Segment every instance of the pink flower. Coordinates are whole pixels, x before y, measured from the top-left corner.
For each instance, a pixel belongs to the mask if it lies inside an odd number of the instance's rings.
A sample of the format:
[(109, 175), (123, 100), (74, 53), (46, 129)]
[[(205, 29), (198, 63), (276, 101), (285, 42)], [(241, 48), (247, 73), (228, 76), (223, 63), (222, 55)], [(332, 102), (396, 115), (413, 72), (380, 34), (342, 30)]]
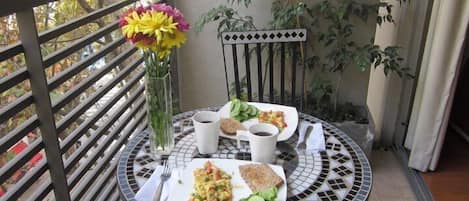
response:
[(174, 21), (178, 23), (177, 27), (179, 31), (184, 31), (188, 30), (190, 26), (188, 22), (185, 20), (183, 15), (178, 9), (174, 8), (174, 9), (170, 6), (163, 3), (159, 3), (157, 4), (152, 4), (151, 6), (152, 10), (156, 11), (163, 12), (172, 17), (173, 17)]
[(176, 8), (175, 7), (173, 17), (178, 24), (177, 27), (180, 31), (185, 31), (189, 29), (190, 28), (190, 24), (186, 21), (182, 13)]
[(149, 45), (153, 43), (156, 39), (140, 33), (138, 33), (131, 38), (127, 39), (133, 43), (139, 42), (143, 42), (145, 45)]
[(148, 8), (145, 8), (141, 6), (139, 7), (138, 7), (134, 9), (131, 8), (129, 9), (121, 15), (120, 14), (119, 22), (119, 26), (121, 27), (126, 25), (129, 23), (124, 19), (130, 14), (135, 11), (136, 11), (139, 16), (140, 14), (149, 10)]
[(125, 19), (129, 14), (133, 12), (133, 9), (129, 9), (126, 11), (121, 15), (120, 14), (119, 21), (119, 26), (122, 27), (128, 24), (128, 23)]
[(166, 4), (162, 3), (156, 3), (151, 5), (152, 10), (157, 11), (164, 12), (169, 15), (173, 12), (173, 8), (170, 6)]

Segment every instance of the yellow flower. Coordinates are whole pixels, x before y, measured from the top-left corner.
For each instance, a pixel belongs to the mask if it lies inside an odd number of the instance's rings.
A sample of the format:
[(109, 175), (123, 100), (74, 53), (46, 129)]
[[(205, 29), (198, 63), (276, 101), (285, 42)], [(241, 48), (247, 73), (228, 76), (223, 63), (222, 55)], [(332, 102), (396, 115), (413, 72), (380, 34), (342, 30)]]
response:
[(180, 47), (186, 40), (185, 33), (177, 29), (178, 23), (172, 18), (174, 17), (168, 15), (163, 12), (151, 11), (139, 13), (135, 11), (125, 17), (126, 24), (122, 27), (123, 35), (135, 43), (136, 47), (140, 48), (146, 51), (150, 50), (158, 52), (160, 58), (164, 57), (171, 53), (171, 48), (176, 47)]
[(186, 37), (184, 33), (178, 30), (175, 30), (173, 34), (168, 34), (165, 40), (162, 41), (162, 46), (165, 47), (170, 48), (175, 47), (179, 48), (181, 45), (181, 44), (185, 43), (186, 39)]
[(123, 34), (128, 38), (132, 38), (133, 37), (138, 33), (141, 32), (138, 30), (142, 29), (140, 27), (140, 17), (136, 11), (135, 11), (131, 13), (124, 19), (128, 22), (127, 23), (126, 25), (122, 27)]
[(173, 17), (171, 17), (162, 12), (147, 12), (142, 14), (140, 21), (141, 25), (142, 28), (141, 33), (151, 36), (155, 36), (158, 42), (159, 42), (164, 39), (163, 33), (173, 33), (176, 29), (177, 31), (177, 23), (173, 22)]

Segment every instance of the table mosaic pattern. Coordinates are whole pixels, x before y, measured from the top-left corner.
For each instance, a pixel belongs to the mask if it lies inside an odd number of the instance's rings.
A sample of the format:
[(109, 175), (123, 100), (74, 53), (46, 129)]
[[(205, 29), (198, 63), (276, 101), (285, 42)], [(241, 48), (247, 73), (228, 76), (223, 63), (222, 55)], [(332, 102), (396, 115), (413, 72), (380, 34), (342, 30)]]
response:
[[(353, 140), (341, 131), (328, 123), (308, 115), (300, 113), (300, 122), (305, 121), (313, 123), (321, 122), (325, 131), (326, 145), (326, 151), (309, 155), (300, 150), (294, 149), (298, 139), (297, 135), (292, 136), (288, 141), (278, 143), (276, 164), (283, 166), (287, 177), (288, 201), (303, 200), (312, 201), (319, 200), (323, 201), (338, 200), (366, 200), (371, 189), (372, 178), (370, 165), (364, 153)], [(148, 134), (144, 132), (130, 140), (120, 157), (117, 172), (118, 182), (122, 200), (134, 201), (135, 194), (150, 176), (153, 172), (156, 164), (161, 164), (161, 160), (155, 159), (149, 154)], [(244, 141), (240, 150), (237, 148), (235, 140), (220, 138), (218, 153), (207, 155), (203, 155), (198, 153), (193, 136), (193, 126), (190, 118), (198, 110), (184, 113), (175, 116), (173, 121), (176, 138), (176, 145), (171, 154), (163, 159), (168, 161), (172, 167), (183, 167), (194, 158), (223, 158), (245, 160), (250, 160), (249, 145)], [(206, 108), (200, 110), (218, 110), (218, 108)]]

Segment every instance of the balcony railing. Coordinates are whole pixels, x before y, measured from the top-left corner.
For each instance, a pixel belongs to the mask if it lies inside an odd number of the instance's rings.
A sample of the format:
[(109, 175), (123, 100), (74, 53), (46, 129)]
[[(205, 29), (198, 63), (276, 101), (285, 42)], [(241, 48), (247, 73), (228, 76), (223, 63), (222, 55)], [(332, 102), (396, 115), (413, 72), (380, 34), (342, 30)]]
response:
[[(19, 143), (29, 139), (28, 146), (4, 162), (0, 168), (0, 183), (4, 188), (5, 194), (0, 196), (0, 200), (16, 200), (20, 199), (35, 200), (53, 199), (62, 201), (77, 200), (118, 200), (119, 196), (114, 175), (119, 152), (131, 136), (144, 128), (145, 122), (144, 95), (142, 60), (135, 47), (125, 41), (118, 29), (117, 15), (127, 6), (131, 6), (137, 0), (126, 0), (111, 4), (48, 30), (38, 31), (35, 15), (35, 7), (53, 3), (53, 0), (17, 0), (4, 2), (0, 10), (0, 17), (15, 16), (19, 34), (19, 41), (0, 50), (0, 62), (5, 62), (19, 56), (24, 59), (24, 66), (0, 78), (0, 95), (20, 85), (28, 85), (28, 90), (13, 100), (0, 104), (0, 125), (6, 125), (21, 114), (28, 110), (31, 114), (16, 126), (0, 134), (0, 150), (3, 156), (11, 152)], [(52, 52), (45, 53), (44, 48), (45, 44), (75, 30), (99, 21), (102, 27)], [(99, 50), (77, 60), (53, 75), (47, 72), (57, 64), (62, 63), (68, 58), (83, 54), (87, 48), (98, 43), (101, 44)], [(45, 157), (31, 165), (31, 162), (39, 153)], [(102, 25), (105, 17), (114, 19), (109, 23)], [(17, 176), (19, 170), (23, 170), (21, 176)]]

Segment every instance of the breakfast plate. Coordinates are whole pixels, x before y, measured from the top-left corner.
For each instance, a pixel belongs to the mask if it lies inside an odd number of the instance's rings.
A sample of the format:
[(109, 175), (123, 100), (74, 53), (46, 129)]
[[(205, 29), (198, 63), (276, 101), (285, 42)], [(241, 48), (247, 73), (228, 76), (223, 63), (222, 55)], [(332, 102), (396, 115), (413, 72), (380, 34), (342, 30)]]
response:
[[(239, 200), (245, 198), (249, 196), (253, 193), (246, 182), (243, 179), (239, 170), (239, 166), (251, 164), (259, 164), (259, 163), (248, 161), (229, 159), (193, 159), (186, 167), (182, 172), (181, 178), (185, 178), (179, 182), (175, 182), (174, 186), (171, 188), (171, 192), (168, 201), (178, 201), (189, 200), (191, 195), (194, 191), (194, 184), (195, 180), (193, 174), (196, 169), (204, 167), (204, 164), (208, 161), (223, 171), (231, 176), (231, 181), (233, 200)], [(277, 195), (277, 201), (282, 201), (286, 200), (287, 196), (286, 181), (284, 172), (282, 167), (280, 166), (268, 164), (273, 171), (283, 180), (283, 184), (278, 188)]]
[[(295, 107), (274, 104), (254, 102), (247, 102), (248, 105), (254, 106), (263, 112), (275, 111), (279, 111), (283, 112), (285, 123), (288, 125), (279, 133), (277, 141), (286, 141), (294, 134), (298, 124), (298, 113)], [(231, 101), (223, 106), (218, 112), (221, 118), (230, 118), (230, 111)], [(242, 122), (242, 123), (245, 128), (249, 128), (252, 125), (259, 123), (259, 121), (256, 117)], [(219, 135), (226, 138), (235, 139), (236, 141), (236, 135), (228, 135), (224, 133), (220, 130)], [(241, 137), (241, 140), (248, 140), (246, 139)]]

